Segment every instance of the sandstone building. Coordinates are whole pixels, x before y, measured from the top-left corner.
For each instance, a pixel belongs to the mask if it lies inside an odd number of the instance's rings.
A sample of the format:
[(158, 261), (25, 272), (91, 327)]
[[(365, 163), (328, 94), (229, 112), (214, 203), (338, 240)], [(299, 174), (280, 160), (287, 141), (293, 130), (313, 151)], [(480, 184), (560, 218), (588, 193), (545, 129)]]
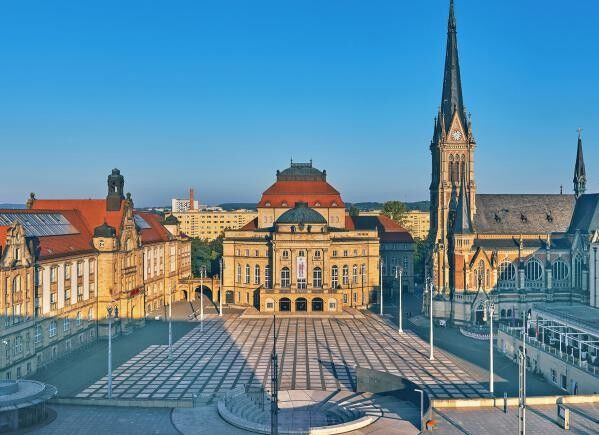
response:
[(381, 272), (380, 263), (381, 255), (388, 259), (383, 265), (383, 276), (394, 275), (393, 267), (404, 267), (404, 289), (413, 288), (413, 240), (407, 231), (391, 220), (382, 216), (349, 217), (340, 193), (327, 182), (327, 173), (313, 167), (311, 163), (292, 163), (290, 167), (277, 173), (277, 181), (263, 193), (259, 203), (257, 217), (241, 229), (225, 231), (224, 244), (224, 288), (226, 302), (254, 307), (265, 312), (285, 311), (304, 312), (340, 312), (345, 307), (363, 307), (378, 301)]
[(174, 301), (183, 297), (176, 289), (179, 280), (191, 275), (190, 241), (178, 233), (177, 224), (166, 228), (157, 214), (135, 212), (130, 194), (124, 195), (124, 177), (115, 168), (108, 177), (108, 195), (102, 199), (38, 199), (32, 194), (26, 209), (0, 210), (0, 284), (2, 288), (0, 307), (4, 318), (0, 335), (0, 342), (5, 346), (1, 355), (0, 373), (7, 379), (27, 376), (46, 364), (97, 339), (98, 335), (106, 334), (105, 319), (108, 305), (113, 306), (118, 314), (113, 333), (117, 333), (143, 325), (146, 312), (163, 306), (172, 290)]

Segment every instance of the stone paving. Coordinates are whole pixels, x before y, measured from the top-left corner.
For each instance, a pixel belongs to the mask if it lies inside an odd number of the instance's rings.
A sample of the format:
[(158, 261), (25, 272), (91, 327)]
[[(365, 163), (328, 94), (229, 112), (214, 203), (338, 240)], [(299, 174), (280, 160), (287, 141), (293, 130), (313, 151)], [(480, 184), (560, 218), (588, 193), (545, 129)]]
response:
[[(303, 389), (337, 389), (352, 390), (355, 386), (354, 366), (358, 365), (403, 376), (422, 386), (434, 397), (443, 398), (478, 397), (487, 395), (485, 388), (470, 376), (442, 352), (436, 350), (434, 362), (428, 360), (429, 351), (428, 344), (408, 330), (401, 336), (388, 324), (376, 316), (366, 313), (349, 319), (321, 318), (293, 318), (277, 319), (277, 350), (279, 358), (280, 390)], [(168, 360), (168, 345), (152, 345), (113, 371), (113, 398), (128, 399), (191, 399), (195, 394), (209, 397), (243, 384), (270, 387), (270, 356), (273, 344), (272, 318), (246, 319), (236, 315), (226, 315), (221, 318), (214, 316), (206, 320), (203, 329), (198, 325), (173, 345), (173, 360)], [(107, 380), (103, 377), (76, 395), (80, 398), (106, 398)]]

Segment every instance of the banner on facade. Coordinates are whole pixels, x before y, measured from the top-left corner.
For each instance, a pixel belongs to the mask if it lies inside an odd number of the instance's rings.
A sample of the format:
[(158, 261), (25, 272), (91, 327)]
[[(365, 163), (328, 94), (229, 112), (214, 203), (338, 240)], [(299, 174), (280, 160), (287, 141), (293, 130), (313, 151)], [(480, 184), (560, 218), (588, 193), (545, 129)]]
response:
[(305, 280), (306, 278), (306, 274), (307, 266), (306, 257), (297, 257), (297, 279), (300, 280)]

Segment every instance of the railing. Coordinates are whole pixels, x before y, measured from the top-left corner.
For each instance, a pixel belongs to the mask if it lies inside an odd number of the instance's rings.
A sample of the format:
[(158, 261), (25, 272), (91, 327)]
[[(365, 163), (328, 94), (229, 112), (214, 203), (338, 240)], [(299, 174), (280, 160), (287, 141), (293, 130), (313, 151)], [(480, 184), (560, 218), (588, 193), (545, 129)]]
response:
[[(561, 352), (561, 346), (557, 348), (551, 345), (538, 341), (535, 337), (527, 336), (526, 342), (535, 348), (543, 351), (577, 368), (595, 376), (599, 378), (599, 367), (591, 363), (584, 359), (581, 360), (580, 358), (566, 352)], [(499, 329), (511, 336), (521, 339), (522, 337), (522, 328), (516, 328), (501, 324), (500, 324)]]

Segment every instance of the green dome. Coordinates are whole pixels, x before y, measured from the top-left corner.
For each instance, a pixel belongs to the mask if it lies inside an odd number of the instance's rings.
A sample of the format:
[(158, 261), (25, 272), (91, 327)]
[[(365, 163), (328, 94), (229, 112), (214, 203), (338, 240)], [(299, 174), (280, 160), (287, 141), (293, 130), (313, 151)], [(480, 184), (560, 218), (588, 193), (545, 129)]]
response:
[(327, 222), (325, 218), (321, 214), (310, 208), (306, 202), (296, 202), (295, 207), (283, 213), (276, 221), (277, 224), (326, 224)]

